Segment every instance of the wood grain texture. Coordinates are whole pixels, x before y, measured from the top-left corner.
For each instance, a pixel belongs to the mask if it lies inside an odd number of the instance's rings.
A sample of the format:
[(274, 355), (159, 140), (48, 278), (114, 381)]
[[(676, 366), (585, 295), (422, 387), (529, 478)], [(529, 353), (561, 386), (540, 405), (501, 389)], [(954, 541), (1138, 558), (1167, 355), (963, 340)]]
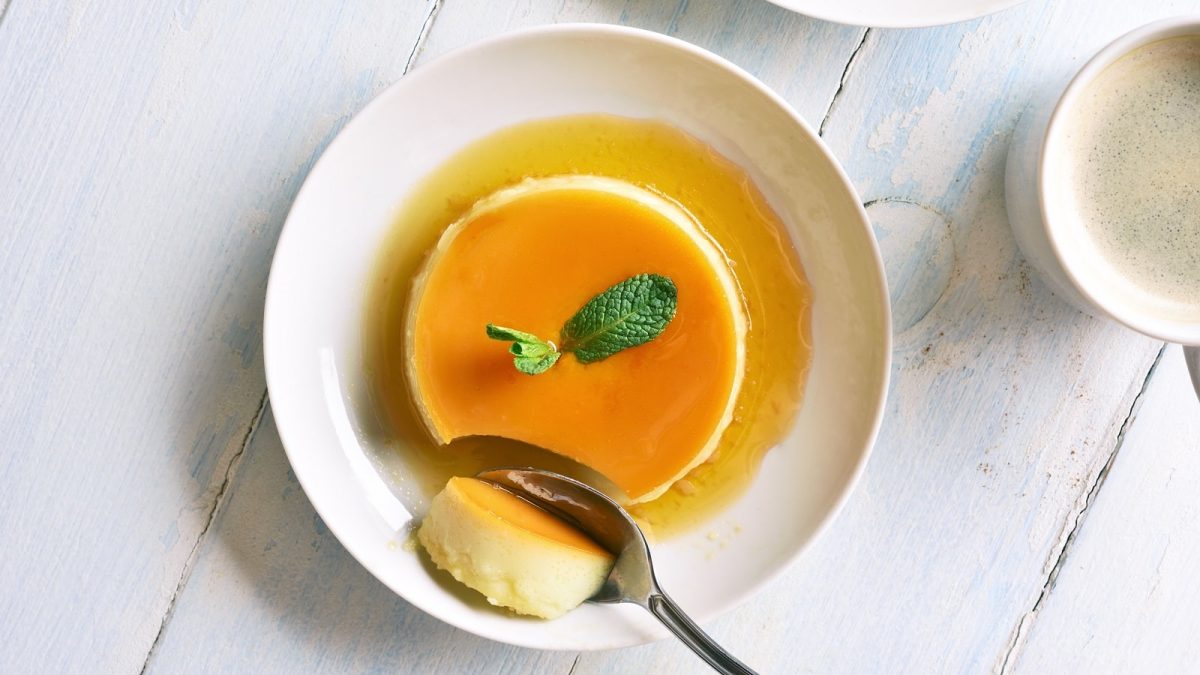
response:
[(1081, 672), (1096, 673), (1195, 673), (1200, 651), (1195, 632), (1200, 593), (1200, 515), (1195, 486), (1200, 483), (1200, 406), (1190, 384), (1179, 346), (1166, 347), (1101, 493), (1077, 531), (1076, 540), (1010, 663), (1015, 673)]
[(515, 2), (480, 2), (476, 0), (446, 0), (417, 60), (417, 66), (453, 49), (499, 33), (548, 23), (587, 22), (621, 24), (659, 32), (691, 42), (726, 58), (764, 81), (796, 108), (814, 128), (818, 127), (838, 88), (844, 67), (861, 40), (865, 30), (812, 20), (759, 0), (677, 0), (648, 2), (644, 0), (567, 0), (558, 3), (541, 0), (519, 0)]
[(0, 531), (6, 548), (0, 563), (0, 670), (7, 672), (127, 672), (140, 670), (265, 394), (260, 354), (262, 301), (270, 257), (284, 215), (308, 167), (336, 131), (381, 85), (399, 77), (428, 13), (423, 3), (354, 3), (353, 9), (329, 3), (242, 2), (60, 3), (13, 0), (0, 29), (0, 311), (0, 431)]
[[(1181, 3), (1034, 3), (983, 20), (925, 31), (871, 31), (852, 65), (825, 127), (825, 136), (861, 191), (879, 236), (896, 310), (896, 359), (884, 428), (862, 483), (833, 527), (786, 576), (741, 608), (710, 624), (711, 631), (766, 672), (978, 672), (1001, 668), (1020, 622), (1036, 600), (1088, 494), (1116, 445), (1117, 436), (1158, 350), (1158, 343), (1079, 314), (1048, 293), (1023, 263), (1007, 225), (1003, 201), (1003, 174), (1008, 138), (1025, 100), (1057, 70), (1071, 69), (1117, 33), (1178, 9)], [(666, 643), (615, 654), (584, 654), (574, 672), (696, 672), (677, 647)]]
[(184, 593), (150, 663), (150, 672), (233, 672), (252, 668), (257, 673), (334, 672), (467, 673), (523, 673), (568, 672), (575, 655), (561, 652), (538, 652), (492, 642), (455, 629), (410, 606), (375, 579), (349, 555), (322, 523), (290, 470), (272, 420), (268, 416), (247, 452), (230, 500), (216, 520)]
[[(0, 564), (0, 670), (125, 671), (139, 669), (164, 624), (149, 667), (159, 672), (266, 671), (701, 673), (704, 666), (673, 641), (608, 653), (539, 653), (481, 640), (424, 616), (370, 577), (327, 532), (289, 473), (269, 412), (249, 440), (262, 394), (260, 309), (269, 259), (283, 216), (308, 167), (349, 116), (412, 63), (512, 28), (566, 20), (622, 23), (673, 34), (721, 54), (763, 79), (820, 129), (866, 200), (885, 257), (895, 310), (896, 357), (885, 426), (863, 482), (834, 526), (788, 573), (761, 594), (708, 626), (713, 635), (763, 672), (942, 672), (1187, 666), (1197, 656), (1185, 630), (1195, 621), (1194, 510), (1186, 502), (1199, 429), (1170, 422), (1187, 411), (1171, 350), (1139, 398), (1161, 344), (1079, 314), (1049, 294), (1023, 262), (1006, 225), (1002, 177), (1008, 138), (1022, 107), (1038, 87), (1071, 70), (1117, 34), (1162, 16), (1200, 9), (1194, 0), (1098, 1), (1041, 0), (979, 21), (923, 31), (869, 31), (812, 21), (757, 0), (656, 2), (633, 0), (250, 3), (198, 0), (124, 7), (82, 0), (60, 8), (13, 0), (0, 33), (0, 306), (6, 318), (0, 325), (0, 532), (11, 551)], [(1139, 400), (1142, 406), (1121, 446), (1117, 436)]]
[[(390, 593), (352, 560), (325, 530), (298, 489), (285, 479), (286, 467), (276, 439), (260, 444), (262, 434), (274, 439), (274, 428), (266, 423), (246, 453), (247, 468), (233, 481), (228, 515), (218, 517), (199, 553), (194, 574), (182, 593), (150, 667), (161, 672), (226, 670), (248, 661), (266, 672), (288, 672), (315, 667), (408, 672), (568, 672), (576, 654), (532, 652), (479, 639), (433, 620)], [(771, 54), (760, 58), (778, 68), (777, 58), (797, 59), (800, 64), (784, 66), (780, 72), (805, 73), (798, 83), (820, 81), (824, 88), (796, 86), (818, 120), (836, 90), (845, 63), (864, 31), (807, 20), (761, 2), (705, 3), (694, 13), (667, 11), (645, 3), (578, 4), (562, 20), (618, 22), (630, 12), (651, 12), (644, 27), (670, 31), (673, 19), (679, 29), (734, 50), (741, 40), (753, 45), (765, 27), (782, 21), (790, 30), (788, 45), (797, 45), (789, 54), (764, 44)], [(417, 62), (482, 37), (473, 31), (488, 29), (489, 34), (554, 19), (540, 4), (518, 7), (504, 24), (489, 11), (509, 16), (503, 3), (481, 4), (445, 0)], [(259, 452), (278, 454), (255, 469)], [(448, 25), (455, 39), (435, 37)], [(731, 27), (723, 22), (741, 18), (746, 23)], [(283, 483), (293, 489), (266, 488)], [(322, 555), (309, 554), (320, 547)]]

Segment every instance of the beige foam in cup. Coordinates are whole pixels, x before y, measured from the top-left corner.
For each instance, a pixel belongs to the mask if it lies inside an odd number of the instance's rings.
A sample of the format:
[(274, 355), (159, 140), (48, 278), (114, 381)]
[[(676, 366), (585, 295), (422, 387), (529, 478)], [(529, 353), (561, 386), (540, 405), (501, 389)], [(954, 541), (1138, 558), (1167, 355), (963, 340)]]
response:
[(1119, 38), (1094, 57), (1065, 87), (1051, 92), (1022, 115), (1009, 157), (1006, 191), (1010, 220), (1019, 246), (1054, 291), (1090, 314), (1112, 318), (1146, 335), (1188, 345), (1200, 345), (1200, 133), (1200, 17), (1180, 17), (1148, 25)]

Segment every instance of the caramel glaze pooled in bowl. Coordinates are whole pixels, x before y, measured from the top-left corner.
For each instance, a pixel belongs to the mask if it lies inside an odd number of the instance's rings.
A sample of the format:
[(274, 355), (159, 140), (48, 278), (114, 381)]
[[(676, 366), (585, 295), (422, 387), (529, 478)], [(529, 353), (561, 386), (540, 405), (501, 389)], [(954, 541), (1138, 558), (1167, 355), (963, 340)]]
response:
[(383, 248), (369, 288), (364, 364), (385, 442), (395, 447), (417, 488), (400, 495), (418, 513), (452, 476), (469, 476), (494, 465), (529, 465), (565, 473), (596, 484), (599, 477), (567, 459), (515, 441), (493, 437), (467, 437), (439, 447), (424, 428), (411, 399), (406, 371), (405, 334), (412, 283), (425, 257), (445, 229), (482, 198), (529, 178), (579, 174), (611, 177), (661, 194), (690, 212), (726, 257), (743, 295), (749, 328), (746, 334), (746, 370), (731, 422), (711, 456), (658, 498), (635, 506), (631, 511), (661, 539), (708, 518), (739, 495), (751, 481), (765, 452), (784, 437), (799, 407), (811, 355), (809, 323), (811, 292), (783, 225), (744, 171), (703, 143), (665, 123), (600, 115), (581, 115), (525, 123), (488, 136), (452, 157), (411, 193), (398, 216), (396, 225)]

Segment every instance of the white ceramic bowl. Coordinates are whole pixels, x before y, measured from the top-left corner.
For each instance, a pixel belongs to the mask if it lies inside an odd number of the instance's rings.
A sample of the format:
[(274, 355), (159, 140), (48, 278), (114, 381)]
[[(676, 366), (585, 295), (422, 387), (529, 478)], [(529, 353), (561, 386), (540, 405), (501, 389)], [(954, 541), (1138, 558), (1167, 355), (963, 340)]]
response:
[(890, 363), (890, 318), (885, 278), (871, 228), (852, 185), (815, 133), (784, 102), (744, 72), (702, 49), (657, 34), (614, 26), (564, 25), (512, 33), (463, 49), (415, 71), (380, 95), (347, 125), (315, 165), (295, 201), (278, 244), (267, 293), (264, 340), (267, 379), (276, 423), (297, 477), (323, 520), (348, 550), (383, 583), (426, 612), (479, 635), (523, 646), (579, 650), (633, 645), (661, 637), (666, 633), (637, 607), (587, 605), (552, 623), (521, 619), (467, 600), (461, 589), (438, 583), (414, 553), (395, 545), (414, 518), (397, 499), (391, 472), (376, 469), (396, 460), (369, 442), (363, 428), (362, 322), (367, 278), (379, 247), (408, 191), (428, 172), (469, 143), (499, 129), (532, 119), (586, 112), (664, 119), (704, 140), (747, 170), (789, 227), (814, 290), (814, 359), (805, 400), (793, 433), (769, 454), (751, 490), (719, 518), (743, 527), (727, 548), (718, 550), (703, 529), (653, 547), (660, 581), (700, 621), (736, 604), (787, 567), (839, 509), (863, 467), (880, 422)]
[(1027, 0), (770, 0), (774, 4), (812, 17), (849, 25), (889, 28), (910, 28), (943, 25), (973, 19), (1021, 4)]
[(1017, 244), (1053, 292), (1090, 315), (1111, 318), (1137, 331), (1162, 340), (1190, 345), (1200, 345), (1200, 323), (1161, 316), (1137, 301), (1137, 295), (1129, 290), (1131, 283), (1114, 276), (1093, 246), (1080, 245), (1082, 227), (1069, 204), (1069, 196), (1063, 184), (1065, 151), (1061, 140), (1071, 120), (1070, 113), (1080, 94), (1109, 65), (1135, 49), (1158, 40), (1185, 35), (1200, 35), (1200, 16), (1182, 16), (1159, 21), (1137, 29), (1115, 40), (1093, 57), (1072, 79), (1044, 88), (1024, 112), (1014, 134), (1007, 161), (1005, 194), (1009, 219)]

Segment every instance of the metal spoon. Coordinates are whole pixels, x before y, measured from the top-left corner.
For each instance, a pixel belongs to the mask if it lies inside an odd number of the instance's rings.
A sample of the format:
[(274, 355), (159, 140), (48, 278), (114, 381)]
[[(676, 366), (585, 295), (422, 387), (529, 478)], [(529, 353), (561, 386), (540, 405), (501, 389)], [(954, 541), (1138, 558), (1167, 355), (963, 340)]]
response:
[(697, 626), (659, 586), (654, 575), (649, 549), (643, 534), (631, 518), (618, 504), (602, 493), (581, 482), (556, 473), (528, 468), (501, 468), (481, 472), (476, 477), (499, 486), (571, 523), (610, 551), (616, 558), (613, 568), (601, 589), (587, 601), (597, 603), (630, 602), (641, 606), (649, 611), (680, 640), (718, 672), (731, 675), (754, 675), (754, 671), (723, 649)]
[(1189, 369), (1193, 385), (1198, 397), (1200, 397), (1200, 347), (1185, 347), (1184, 350), (1185, 359)]

